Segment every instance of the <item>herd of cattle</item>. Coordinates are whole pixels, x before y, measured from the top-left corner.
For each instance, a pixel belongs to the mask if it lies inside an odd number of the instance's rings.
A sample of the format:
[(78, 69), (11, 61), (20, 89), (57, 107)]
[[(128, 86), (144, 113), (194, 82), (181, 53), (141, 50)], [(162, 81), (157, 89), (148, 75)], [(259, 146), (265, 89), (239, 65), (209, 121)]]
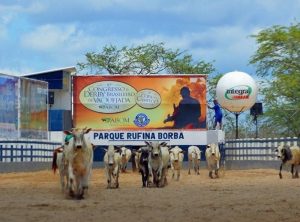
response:
[[(110, 145), (107, 148), (103, 160), (105, 168), (105, 173), (107, 181), (107, 188), (119, 188), (119, 174), (126, 171), (127, 164), (130, 159), (134, 157), (135, 164), (142, 177), (142, 187), (164, 187), (167, 183), (167, 172), (170, 167), (173, 179), (179, 180), (184, 156), (184, 152), (179, 146), (169, 147), (166, 142), (151, 142), (145, 141), (145, 145), (136, 150), (131, 150), (127, 148)], [(71, 131), (65, 131), (65, 134), (71, 135), (71, 139), (61, 147), (55, 150), (53, 156), (52, 168), (54, 172), (59, 169), (61, 187), (62, 191), (66, 191), (72, 197), (83, 199), (85, 191), (88, 187), (89, 180), (91, 175), (93, 160), (94, 146), (85, 135), (92, 129), (84, 129), (74, 129)], [(281, 172), (283, 164), (290, 164), (292, 176), (294, 178), (298, 177), (298, 168), (300, 164), (300, 148), (281, 145), (276, 150), (278, 158), (282, 160), (279, 173), (280, 178), (282, 178)], [(220, 158), (220, 153), (218, 145), (213, 143), (207, 145), (205, 152), (207, 166), (210, 178), (219, 178), (218, 174)], [(191, 170), (194, 170), (195, 174), (199, 174), (199, 168), (201, 156), (201, 150), (196, 146), (190, 146), (188, 149), (188, 174), (191, 174)]]

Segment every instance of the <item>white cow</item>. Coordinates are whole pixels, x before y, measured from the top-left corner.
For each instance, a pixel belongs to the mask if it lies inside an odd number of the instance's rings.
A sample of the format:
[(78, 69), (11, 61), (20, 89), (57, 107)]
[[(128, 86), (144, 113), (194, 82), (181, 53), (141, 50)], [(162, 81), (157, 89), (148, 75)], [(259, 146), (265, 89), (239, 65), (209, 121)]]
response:
[(212, 144), (208, 144), (206, 150), (205, 154), (207, 163), (207, 165), (209, 172), (209, 177), (213, 179), (213, 170), (217, 179), (219, 177), (218, 172), (219, 169), (220, 153), (218, 144), (214, 144), (214, 143)]
[(65, 160), (63, 150), (64, 150), (63, 147), (59, 147), (54, 150), (53, 153), (52, 169), (55, 175), (55, 173), (58, 168), (60, 177), (61, 190), (64, 192), (66, 187), (65, 182), (67, 182), (67, 187), (68, 185), (68, 167)]
[(109, 144), (108, 149), (105, 149), (106, 153), (105, 152), (104, 158), (105, 172), (107, 180), (107, 188), (113, 188), (112, 185), (113, 179), (114, 181), (114, 188), (118, 188), (119, 186), (119, 173), (121, 164), (121, 160), (120, 149)]
[(133, 150), (134, 158), (136, 169), (137, 172), (140, 172), (140, 168), (139, 163), (141, 154), (142, 153), (138, 152), (138, 150)]
[(200, 147), (195, 146), (192, 146), (188, 147), (188, 159), (189, 167), (188, 174), (191, 174), (190, 169), (191, 171), (192, 167), (197, 175), (201, 174), (199, 172), (201, 157), (201, 153), (202, 151), (198, 148)]
[(170, 159), (172, 172), (172, 176), (173, 180), (175, 176), (175, 171), (177, 172), (177, 176), (176, 180), (179, 180), (180, 176), (180, 171), (182, 167), (182, 163), (184, 158), (184, 151), (178, 146), (173, 147), (175, 148), (170, 149)]
[(125, 147), (121, 147), (121, 172), (125, 172), (127, 167), (127, 165), (132, 155), (132, 154), (131, 150)]
[(168, 148), (166, 142), (160, 142), (162, 143), (156, 142), (147, 142), (148, 141), (145, 142), (148, 147), (150, 152), (149, 155), (148, 168), (149, 166), (149, 177), (153, 179), (153, 183), (158, 187), (162, 187), (167, 184), (167, 171), (170, 157)]
[(68, 166), (68, 186), (69, 194), (78, 198), (78, 199), (82, 199), (84, 196), (84, 190), (88, 189), (89, 181), (91, 175), (93, 160), (93, 146), (89, 140), (85, 135), (91, 130), (91, 128), (87, 129), (86, 128), (82, 129), (74, 129), (71, 131), (64, 131), (65, 134), (72, 135), (72, 137), (69, 141), (69, 143), (65, 145), (64, 154), (65, 160)]

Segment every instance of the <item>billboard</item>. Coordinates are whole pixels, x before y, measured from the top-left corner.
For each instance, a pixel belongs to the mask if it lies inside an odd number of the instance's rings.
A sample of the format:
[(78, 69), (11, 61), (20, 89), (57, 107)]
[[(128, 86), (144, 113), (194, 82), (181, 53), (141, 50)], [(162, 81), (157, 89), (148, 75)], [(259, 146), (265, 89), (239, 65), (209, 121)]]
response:
[(47, 139), (48, 123), (48, 116), (47, 105), (46, 101), (48, 93), (48, 84), (49, 83), (31, 79), (21, 78), (20, 81), (21, 82), (20, 87), (20, 131), (21, 137), (26, 138)]
[[(142, 140), (146, 139), (143, 135), (150, 136), (151, 140), (167, 139), (165, 135), (179, 137), (178, 131), (183, 132), (191, 131), (193, 135), (200, 131), (206, 131), (206, 75), (162, 75), (140, 76), (121, 76), (75, 76), (73, 79), (73, 122), (74, 126), (79, 128), (90, 127), (95, 131), (92, 138), (101, 140), (105, 138), (110, 140), (109, 137), (113, 135), (119, 135), (120, 139), (115, 137), (111, 140), (127, 141)], [(133, 136), (127, 131), (135, 131)], [(100, 131), (110, 131), (108, 132), (99, 132)]]
[(0, 74), (0, 129), (0, 137), (5, 138), (17, 138), (18, 136), (18, 82), (18, 78), (16, 77), (9, 76)]
[(73, 81), (74, 85), (74, 123), (75, 127), (83, 127), (88, 126), (96, 130), (122, 130), (126, 129), (130, 130), (151, 129), (206, 129), (206, 80), (205, 76), (111, 76), (76, 76)]

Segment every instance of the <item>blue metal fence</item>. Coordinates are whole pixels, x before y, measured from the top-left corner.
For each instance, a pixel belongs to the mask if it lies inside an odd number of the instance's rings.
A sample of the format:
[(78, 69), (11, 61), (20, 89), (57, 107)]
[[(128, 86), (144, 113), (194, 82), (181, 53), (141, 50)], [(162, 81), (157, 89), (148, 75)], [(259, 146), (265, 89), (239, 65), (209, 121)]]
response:
[(0, 140), (0, 162), (48, 162), (52, 161), (53, 151), (56, 148), (62, 144), (60, 143), (55, 142), (51, 142), (20, 140), (10, 141), (6, 140)]
[[(296, 145), (300, 145), (300, 138), (295, 137), (293, 138), (274, 138), (252, 139), (246, 139), (226, 140), (226, 144), (219, 144), (221, 154), (222, 158), (222, 161), (243, 160), (276, 160), (275, 148), (281, 144)], [(52, 161), (53, 150), (62, 144), (61, 143), (55, 142), (39, 141), (17, 140), (0, 140), (0, 162), (48, 162)], [(103, 161), (104, 150), (100, 146), (95, 150), (94, 161)], [(206, 161), (205, 160), (205, 146), (199, 146), (202, 151), (202, 160)], [(188, 146), (181, 147), (186, 151)]]
[(244, 139), (226, 140), (225, 149), (225, 155), (226, 161), (229, 160), (275, 160), (276, 156), (275, 149), (281, 144), (286, 144), (291, 146), (300, 144), (300, 138), (294, 137), (292, 138), (289, 137), (285, 138), (272, 138)]

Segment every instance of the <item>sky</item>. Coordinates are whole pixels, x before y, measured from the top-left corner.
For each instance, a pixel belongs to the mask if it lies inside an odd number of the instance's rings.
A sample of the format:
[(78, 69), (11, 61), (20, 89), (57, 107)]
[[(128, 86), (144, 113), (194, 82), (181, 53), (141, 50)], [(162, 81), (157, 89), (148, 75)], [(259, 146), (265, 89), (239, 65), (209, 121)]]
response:
[(255, 74), (255, 67), (249, 64), (250, 57), (255, 53), (257, 46), (254, 38), (250, 36), (274, 25), (280, 25), (287, 26), (300, 21), (300, 0), (163, 0), (36, 0), (0, 0), (0, 73), (15, 75), (20, 75), (71, 66), (76, 66), (78, 62), (85, 62), (85, 52), (100, 52), (105, 45), (128, 46), (135, 46), (143, 44), (164, 42), (167, 48), (185, 50), (196, 60), (202, 60), (213, 63), (216, 68), (216, 73), (225, 73), (237, 70), (251, 74)]

